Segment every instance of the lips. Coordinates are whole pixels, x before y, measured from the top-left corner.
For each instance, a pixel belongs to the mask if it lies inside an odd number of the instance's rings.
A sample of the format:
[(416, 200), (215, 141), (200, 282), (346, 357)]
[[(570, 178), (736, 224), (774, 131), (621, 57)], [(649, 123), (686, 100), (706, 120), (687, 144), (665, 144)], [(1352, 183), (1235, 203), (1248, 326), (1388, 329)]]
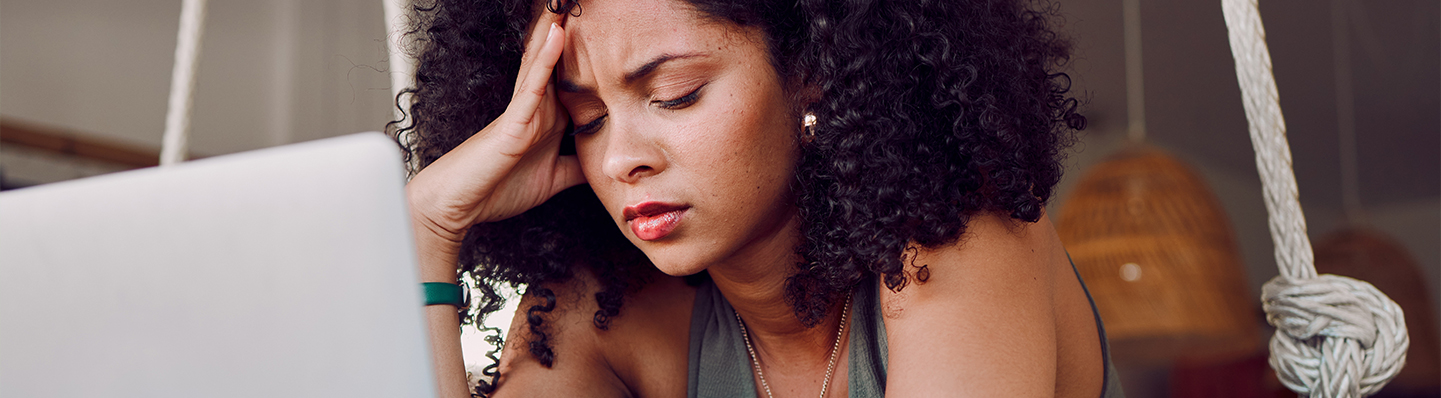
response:
[(688, 206), (656, 202), (645, 202), (632, 206), (626, 207), (623, 212), (624, 218), (634, 234), (640, 239), (646, 241), (652, 241), (661, 239), (668, 235), (676, 228), (685, 212), (690, 208)]

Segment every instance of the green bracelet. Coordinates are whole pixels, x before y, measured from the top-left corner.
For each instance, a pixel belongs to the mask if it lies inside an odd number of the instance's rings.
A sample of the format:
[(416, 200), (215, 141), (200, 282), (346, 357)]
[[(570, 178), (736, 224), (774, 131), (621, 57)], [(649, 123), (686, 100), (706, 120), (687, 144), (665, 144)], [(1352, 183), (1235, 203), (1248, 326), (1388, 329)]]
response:
[(422, 284), (424, 289), (426, 306), (435, 305), (450, 305), (460, 308), (465, 308), (466, 302), (463, 288), (457, 284), (440, 282), (426, 282)]

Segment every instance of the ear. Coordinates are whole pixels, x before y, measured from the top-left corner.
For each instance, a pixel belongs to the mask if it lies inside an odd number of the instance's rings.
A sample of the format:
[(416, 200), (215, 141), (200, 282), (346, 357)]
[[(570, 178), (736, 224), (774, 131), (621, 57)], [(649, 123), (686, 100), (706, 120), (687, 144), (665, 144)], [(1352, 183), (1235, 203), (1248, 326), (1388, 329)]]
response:
[(791, 86), (796, 88), (791, 93), (791, 103), (795, 104), (794, 114), (800, 116), (812, 111), (812, 105), (821, 99), (822, 95), (820, 87), (812, 82), (797, 82)]
[(798, 131), (796, 136), (800, 144), (804, 146), (812, 143), (815, 139), (815, 126), (817, 117), (814, 113), (813, 105), (821, 99), (821, 91), (820, 86), (803, 78), (795, 78), (787, 86), (791, 88), (789, 97), (792, 105), (791, 114), (797, 122)]

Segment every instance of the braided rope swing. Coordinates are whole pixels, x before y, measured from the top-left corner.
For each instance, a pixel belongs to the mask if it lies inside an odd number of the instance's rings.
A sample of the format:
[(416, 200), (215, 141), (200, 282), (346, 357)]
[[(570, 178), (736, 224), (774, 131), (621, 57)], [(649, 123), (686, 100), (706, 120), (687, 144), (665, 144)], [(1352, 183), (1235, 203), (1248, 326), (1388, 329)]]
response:
[(180, 17), (166, 120), (159, 165), (168, 166), (184, 161), (188, 150), (189, 128), (198, 58), (203, 31), (207, 0), (183, 0)]
[(1264, 284), (1262, 299), (1268, 322), (1278, 329), (1270, 341), (1270, 364), (1283, 384), (1299, 394), (1315, 397), (1360, 397), (1375, 394), (1399, 373), (1404, 364), (1409, 341), (1402, 310), (1397, 304), (1369, 283), (1337, 275), (1317, 275), (1312, 251), (1298, 197), (1296, 181), (1265, 36), (1256, 0), (1222, 0), (1223, 11), (1260, 176), (1280, 275)]

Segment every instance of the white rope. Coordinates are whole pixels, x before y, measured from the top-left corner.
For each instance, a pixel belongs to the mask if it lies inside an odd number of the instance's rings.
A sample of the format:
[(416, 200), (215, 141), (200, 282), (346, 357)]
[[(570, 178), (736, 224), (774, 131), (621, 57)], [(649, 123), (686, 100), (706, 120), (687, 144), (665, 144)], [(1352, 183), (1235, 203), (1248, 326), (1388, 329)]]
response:
[[(407, 29), (409, 20), (407, 10), (410, 5), (410, 0), (382, 0), (386, 24), (389, 71), (391, 83), (391, 98), (393, 99), (400, 95), (402, 90), (413, 85), (415, 70), (414, 60), (406, 51), (404, 34)], [(395, 119), (402, 119), (405, 115), (401, 110), (395, 109)]]
[(1317, 397), (1357, 397), (1375, 394), (1402, 369), (1409, 343), (1403, 316), (1400, 307), (1369, 283), (1345, 277), (1327, 274), (1308, 280), (1290, 280), (1278, 276), (1263, 287), (1263, 305), (1268, 321), (1278, 329), (1270, 344), (1272, 355), (1270, 362), (1282, 383), (1296, 392)]
[(165, 128), (159, 162), (160, 166), (167, 166), (183, 161), (188, 151), (188, 134), (190, 113), (193, 102), (193, 89), (205, 14), (206, 0), (183, 0), (172, 77)]
[[(408, 27), (409, 17), (410, 0), (382, 0), (386, 26), (389, 69), (391, 84), (391, 100), (398, 98), (403, 90), (414, 85), (416, 67), (414, 58), (407, 52), (408, 48), (405, 44), (405, 33)], [(412, 141), (413, 131), (407, 131), (396, 138), (402, 143), (408, 144)], [(406, 110), (395, 108), (394, 113), (394, 119), (403, 121), (407, 118)], [(416, 170), (419, 166), (419, 159), (413, 157), (408, 165), (410, 170)], [(411, 97), (407, 96), (399, 101), (402, 106), (409, 107)]]
[(1271, 341), (1271, 363), (1282, 383), (1297, 393), (1317, 397), (1359, 397), (1376, 393), (1403, 368), (1409, 341), (1400, 307), (1371, 285), (1354, 279), (1332, 275), (1317, 276), (1314, 259), (1298, 197), (1296, 182), (1269, 54), (1256, 0), (1222, 0), (1223, 11), (1261, 179), (1280, 275), (1264, 285), (1262, 299), (1268, 322), (1278, 328)]

